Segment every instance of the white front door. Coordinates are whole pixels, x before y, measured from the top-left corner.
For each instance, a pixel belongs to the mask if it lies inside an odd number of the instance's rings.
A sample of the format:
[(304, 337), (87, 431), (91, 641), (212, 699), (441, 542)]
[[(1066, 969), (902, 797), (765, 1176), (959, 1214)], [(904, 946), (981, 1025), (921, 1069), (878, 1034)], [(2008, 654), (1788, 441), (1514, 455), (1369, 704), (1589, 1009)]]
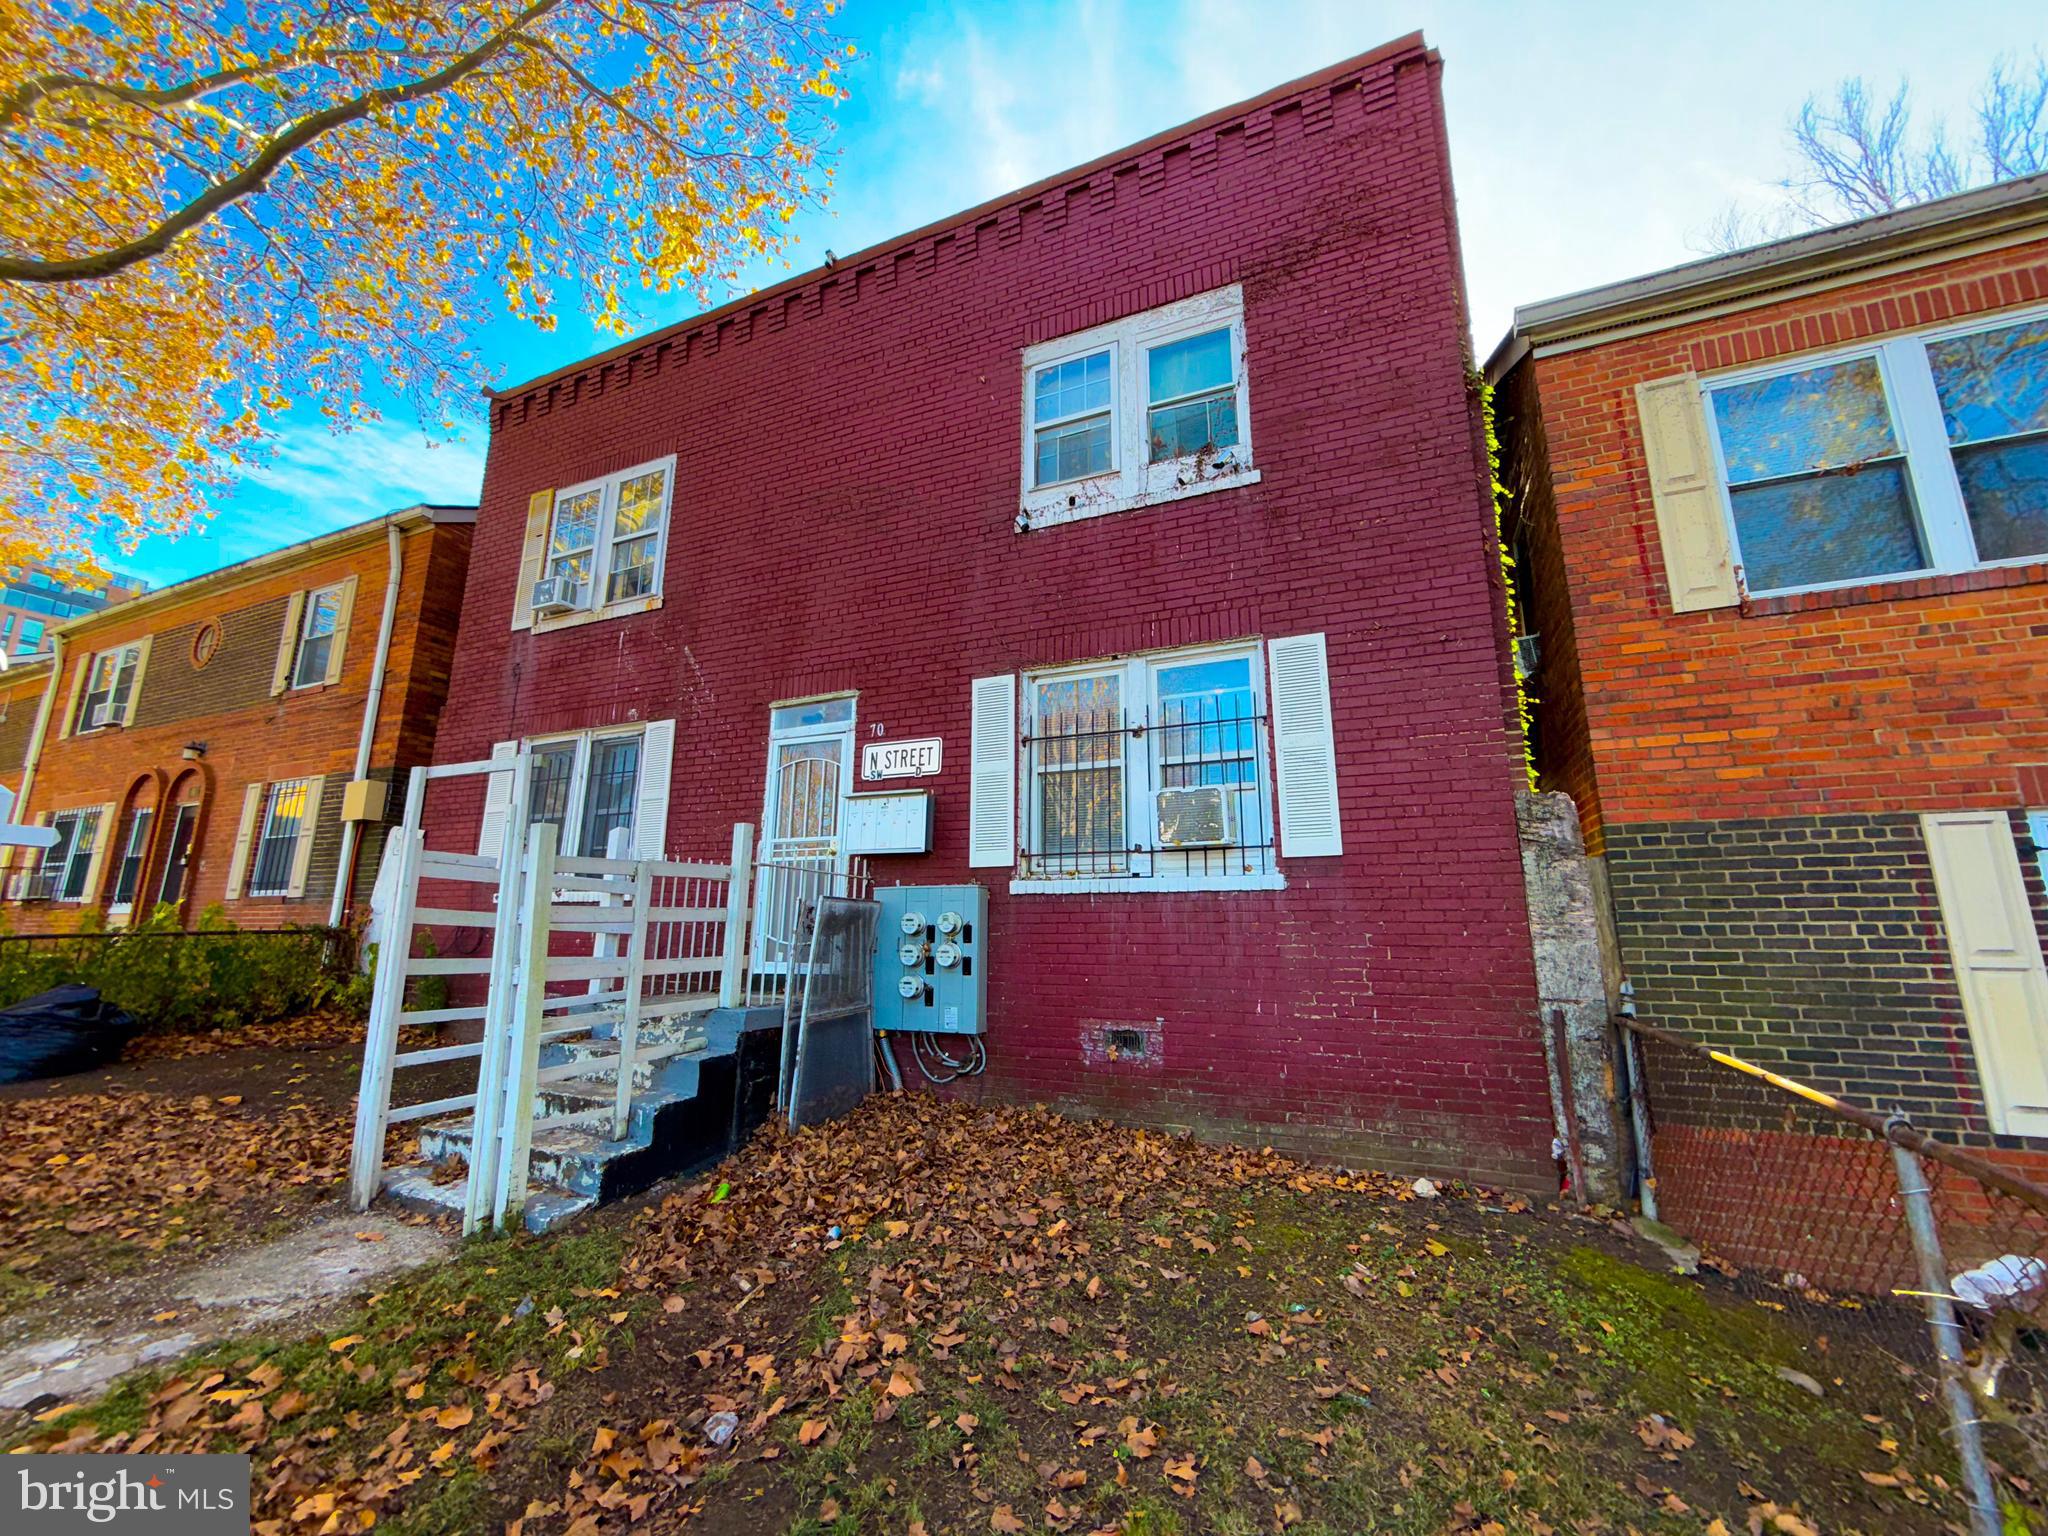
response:
[(805, 905), (836, 890), (832, 879), (848, 867), (839, 836), (843, 803), (853, 780), (854, 698), (844, 696), (799, 704), (775, 706), (771, 713), (771, 732), (756, 884), (753, 960), (756, 969), (774, 971), (784, 968), (798, 915)]

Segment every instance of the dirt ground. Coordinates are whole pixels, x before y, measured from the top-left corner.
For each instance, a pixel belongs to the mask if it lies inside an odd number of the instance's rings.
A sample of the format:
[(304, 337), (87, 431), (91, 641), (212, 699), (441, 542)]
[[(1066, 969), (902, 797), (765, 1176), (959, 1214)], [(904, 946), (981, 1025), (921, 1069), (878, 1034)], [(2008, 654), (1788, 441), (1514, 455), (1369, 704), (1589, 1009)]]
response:
[[(15, 1421), (15, 1442), (64, 1450), (247, 1449), (256, 1457), (259, 1531), (554, 1532), (1018, 1533), (1530, 1533), (1942, 1532), (1965, 1519), (1929, 1383), (1887, 1341), (1912, 1337), (1876, 1309), (1787, 1307), (1712, 1274), (1683, 1279), (1616, 1226), (1474, 1190), (1421, 1198), (1402, 1180), (1334, 1172), (1102, 1124), (916, 1096), (875, 1098), (849, 1119), (795, 1138), (769, 1132), (715, 1173), (548, 1238), (481, 1241), (397, 1280), (323, 1329), (256, 1332), (128, 1378), (102, 1399)], [(1993, 1444), (2014, 1507), (2041, 1522), (2016, 1446)]]

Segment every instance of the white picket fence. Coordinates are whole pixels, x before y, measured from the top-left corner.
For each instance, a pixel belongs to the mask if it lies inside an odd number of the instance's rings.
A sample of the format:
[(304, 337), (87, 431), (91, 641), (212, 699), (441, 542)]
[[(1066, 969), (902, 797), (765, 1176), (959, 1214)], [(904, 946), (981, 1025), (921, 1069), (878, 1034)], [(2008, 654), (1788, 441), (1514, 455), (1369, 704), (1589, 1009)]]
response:
[[(625, 1134), (637, 1068), (698, 1047), (699, 1041), (670, 1037), (643, 1046), (642, 1025), (686, 1019), (747, 1001), (752, 827), (734, 826), (729, 860), (721, 863), (560, 856), (556, 827), (543, 821), (528, 827), (529, 756), (523, 752), (511, 765), (513, 788), (497, 857), (429, 849), (422, 822), (426, 793), (435, 782), (508, 770), (503, 760), (441, 765), (413, 772), (403, 823), (391, 832), (391, 902), (383, 924), (387, 953), (379, 956), (366, 1040), (351, 1167), (350, 1201), (363, 1210), (379, 1191), (387, 1127), (467, 1111), (473, 1118), (462, 1222), (465, 1232), (518, 1219), (526, 1204), (531, 1139), (539, 1091), (550, 1083), (611, 1075), (616, 1086), (609, 1106), (548, 1118), (549, 1126), (607, 1122), (613, 1139)], [(398, 1072), (466, 1060), (477, 1061), (476, 1087), (468, 1093), (393, 1104)], [(484, 1001), (434, 1009), (407, 1009), (409, 984), (421, 977), (480, 977)], [(399, 1051), (405, 1025), (482, 1024), (480, 1041)], [(471, 954), (415, 956), (413, 935), (427, 927), (476, 937)], [(591, 1046), (575, 1061), (542, 1067), (542, 1045), (579, 1039)], [(492, 888), (493, 905), (470, 905), (478, 885)], [(609, 1041), (597, 1042), (592, 1029), (612, 1025)]]

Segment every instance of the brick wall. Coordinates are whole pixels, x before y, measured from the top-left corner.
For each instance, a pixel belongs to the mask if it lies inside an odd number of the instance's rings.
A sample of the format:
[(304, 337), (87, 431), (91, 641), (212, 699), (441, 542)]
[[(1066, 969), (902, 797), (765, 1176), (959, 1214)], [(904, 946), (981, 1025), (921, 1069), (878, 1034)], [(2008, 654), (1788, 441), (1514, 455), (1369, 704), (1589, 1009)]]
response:
[[(75, 718), (75, 658), (152, 636), (150, 654), (130, 724), (60, 738), (53, 723), (37, 772), (27, 814), (110, 804), (117, 809), (101, 836), (113, 836), (132, 807), (156, 810), (141, 890), (154, 891), (167, 853), (168, 807), (192, 791), (201, 805), (185, 907), (188, 918), (224, 899), (245, 790), (249, 784), (318, 776), (323, 784), (305, 893), (298, 899), (246, 896), (226, 903), (228, 917), (245, 927), (325, 921), (340, 869), (342, 790), (352, 775), (388, 571), (381, 523), (351, 542), (317, 547), (302, 559), (262, 565), (243, 580), (203, 577), (182, 599), (174, 589), (136, 608), (117, 608), (71, 631), (57, 698), (60, 715)], [(471, 529), (467, 525), (414, 523), (406, 527), (404, 572), (372, 758), (377, 777), (428, 758)], [(358, 587), (337, 682), (271, 695), (270, 686), (291, 593), (330, 585), (354, 574)], [(83, 905), (55, 902), (7, 902), (7, 921), (18, 931), (66, 930), (81, 920)], [(222, 638), (202, 666), (192, 644), (200, 628), (217, 623)], [(373, 873), (382, 833), (364, 837), (358, 869)], [(103, 906), (113, 881), (111, 856), (97, 904)], [(203, 742), (203, 756), (187, 760), (184, 747)]]
[[(1643, 380), (1748, 366), (2048, 300), (2048, 242), (2033, 240), (1772, 299), (1522, 361), (1502, 389), (1512, 453), (1542, 485), (1524, 498), (1532, 545), (1530, 605), (1545, 638), (1540, 765), (1548, 783), (1574, 793), (1592, 851), (1606, 853), (1621, 955), (1645, 1016), (1731, 1047), (1871, 1105), (1902, 1103), (1946, 1135), (1988, 1140), (1977, 1077), (1917, 818), (1924, 811), (2037, 806), (2048, 787), (2048, 683), (2048, 564), (1856, 587), (1683, 614), (1672, 611), (1633, 393)], [(2047, 929), (2036, 869), (2026, 875)]]
[[(660, 717), (679, 720), (669, 841), (675, 853), (723, 853), (732, 822), (760, 817), (772, 701), (857, 689), (859, 736), (943, 736), (933, 855), (876, 862), (883, 882), (983, 881), (991, 887), (991, 1069), (973, 1090), (1117, 1112), (1339, 1156), (1544, 1183), (1549, 1131), (1513, 811), (1517, 759), (1504, 708), (1503, 609), (1466, 372), (1464, 313), (1434, 57), (1412, 41), (1301, 88), (1153, 143), (498, 402), (440, 758), (471, 759), (505, 738)], [(1282, 861), (1284, 892), (1012, 896), (1003, 872), (967, 868), (969, 685), (972, 678), (1167, 646), (1319, 631), (1328, 634), (1346, 854)], [(1018, 535), (1023, 347), (1230, 283), (1242, 284), (1259, 484)], [(680, 466), (659, 611), (540, 635), (508, 630), (528, 496), (674, 452)], [(1098, 1049), (1105, 1021), (1147, 1029), (1159, 1055), (1135, 1083)], [(454, 846), (473, 845), (479, 790), (452, 785), (429, 803)]]
[(36, 717), (49, 676), (48, 666), (31, 667), (18, 664), (0, 674), (0, 783), (18, 793), (22, 784), (22, 772)]

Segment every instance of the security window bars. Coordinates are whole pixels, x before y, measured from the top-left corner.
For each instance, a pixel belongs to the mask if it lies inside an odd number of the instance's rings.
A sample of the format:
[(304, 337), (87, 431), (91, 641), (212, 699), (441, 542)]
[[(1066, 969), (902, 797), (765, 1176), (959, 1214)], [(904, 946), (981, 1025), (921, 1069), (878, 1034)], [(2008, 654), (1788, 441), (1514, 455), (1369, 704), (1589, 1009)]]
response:
[(1269, 876), (1276, 872), (1267, 743), (1268, 722), (1256, 649), (1180, 653), (1037, 675), (1027, 679), (1023, 749), (1028, 792), (1023, 877), (1041, 880), (1188, 878), (1208, 883)]
[(98, 808), (57, 812), (49, 823), (57, 841), (45, 851), (28, 893), (32, 899), (82, 903), (99, 834), (100, 812)]
[(653, 596), (659, 592), (662, 555), (673, 490), (674, 460), (665, 459), (560, 491), (556, 497), (547, 550), (546, 575), (581, 585), (584, 605), (600, 607)]
[(109, 905), (120, 910), (132, 907), (141, 878), (153, 816), (150, 808), (139, 808), (131, 813), (120, 847), (120, 857)]
[(557, 828), (559, 850), (563, 856), (608, 857), (615, 832), (623, 830), (630, 847), (639, 785), (642, 732), (588, 733), (533, 742), (529, 786), (529, 825), (546, 821)]
[(338, 585), (309, 593), (303, 607), (292, 679), (294, 689), (325, 684), (341, 608), (342, 588)]
[(250, 896), (281, 896), (288, 892), (305, 810), (309, 781), (305, 779), (275, 782), (268, 787), (247, 890)]
[(95, 730), (124, 721), (140, 660), (141, 646), (137, 643), (98, 653), (93, 659), (88, 672), (86, 688), (75, 729), (82, 732)]
[(1891, 340), (1851, 354), (1708, 382), (1707, 396), (1739, 559), (1749, 591), (1763, 595), (2048, 556), (2048, 315)]

